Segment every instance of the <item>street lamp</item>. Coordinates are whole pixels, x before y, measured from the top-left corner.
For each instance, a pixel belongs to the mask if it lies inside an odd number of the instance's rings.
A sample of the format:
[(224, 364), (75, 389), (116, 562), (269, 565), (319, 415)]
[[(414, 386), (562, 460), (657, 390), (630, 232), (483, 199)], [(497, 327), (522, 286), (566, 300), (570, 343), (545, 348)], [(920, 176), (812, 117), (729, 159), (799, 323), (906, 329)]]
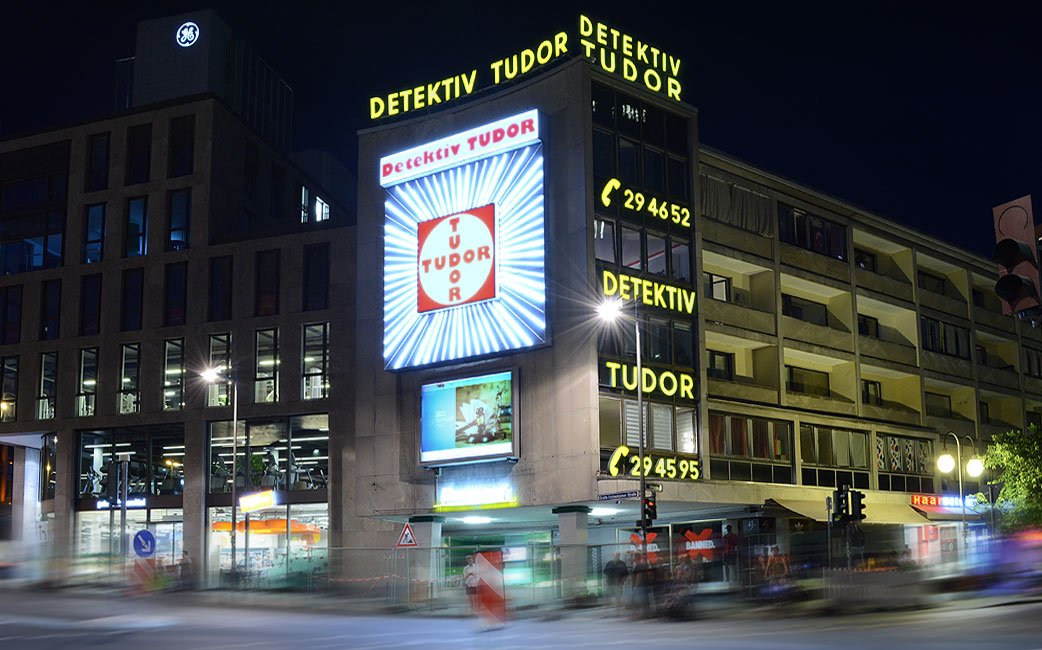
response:
[(212, 384), (223, 381), (231, 385), (233, 406), (232, 439), (232, 450), (231, 529), (230, 533), (231, 559), (231, 566), (232, 574), (236, 575), (238, 570), (236, 552), (237, 518), (237, 498), (238, 428), (238, 380), (236, 371), (225, 368), (206, 368), (199, 376), (205, 381)]
[[(966, 547), (968, 534), (967, 527), (965, 497), (963, 483), (963, 469), (960, 436), (950, 431), (945, 434), (945, 449), (946, 451), (947, 436), (953, 437), (956, 443), (957, 453), (957, 459), (952, 457), (947, 451), (937, 458), (937, 468), (944, 474), (951, 473), (953, 469), (958, 468), (959, 497), (962, 515), (962, 551), (964, 563), (967, 553)], [(966, 473), (973, 478), (979, 477), (983, 472), (984, 466), (976, 454), (966, 463)], [(963, 436), (975, 449), (974, 441), (967, 434)]]
[[(646, 478), (644, 468), (644, 417), (642, 381), (642, 362), (639, 320), (637, 316), (637, 302), (634, 301), (632, 319), (634, 326), (636, 357), (637, 394), (638, 416), (638, 461), (640, 493), (640, 503), (638, 511), (640, 515), (641, 545), (641, 555), (646, 557), (647, 549), (647, 521), (644, 515), (644, 501), (647, 497), (646, 492)], [(598, 315), (601, 320), (608, 323), (613, 323), (626, 317), (623, 312), (621, 300), (616, 299), (604, 300), (597, 308)]]

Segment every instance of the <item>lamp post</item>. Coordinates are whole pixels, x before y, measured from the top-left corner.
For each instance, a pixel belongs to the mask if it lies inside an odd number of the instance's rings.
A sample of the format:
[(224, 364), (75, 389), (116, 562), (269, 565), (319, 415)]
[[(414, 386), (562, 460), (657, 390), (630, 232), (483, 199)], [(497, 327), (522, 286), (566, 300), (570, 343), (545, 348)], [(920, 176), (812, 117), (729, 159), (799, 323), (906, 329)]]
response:
[(237, 575), (236, 537), (237, 533), (237, 502), (238, 428), (238, 381), (237, 372), (224, 368), (208, 368), (199, 374), (206, 382), (213, 384), (222, 380), (230, 385), (232, 393), (233, 414), (232, 429), (232, 455), (231, 524), (230, 536), (231, 558), (231, 570), (233, 575)]
[[(644, 467), (644, 440), (645, 436), (642, 381), (642, 358), (639, 319), (637, 315), (637, 302), (634, 300), (632, 318), (634, 325), (636, 360), (638, 423), (638, 459), (640, 503), (639, 507), (641, 540), (641, 554), (646, 562), (647, 546), (647, 521), (644, 515), (644, 502), (646, 498), (646, 479)], [(611, 323), (625, 317), (622, 310), (621, 300), (608, 300), (601, 303), (597, 308), (598, 315), (603, 321)]]
[[(958, 473), (959, 496), (962, 516), (962, 552), (963, 560), (965, 564), (967, 553), (967, 543), (968, 533), (966, 515), (965, 497), (963, 483), (963, 467), (961, 451), (961, 441), (959, 436), (950, 431), (945, 434), (945, 449), (946, 447), (947, 436), (953, 437), (956, 443), (957, 453), (957, 459), (953, 458), (950, 453), (944, 452), (937, 460), (937, 467), (941, 472), (947, 474), (957, 467)], [(974, 455), (966, 465), (966, 472), (973, 478), (979, 477), (983, 471), (983, 463)], [(972, 438), (965, 435), (963, 437), (975, 448)]]

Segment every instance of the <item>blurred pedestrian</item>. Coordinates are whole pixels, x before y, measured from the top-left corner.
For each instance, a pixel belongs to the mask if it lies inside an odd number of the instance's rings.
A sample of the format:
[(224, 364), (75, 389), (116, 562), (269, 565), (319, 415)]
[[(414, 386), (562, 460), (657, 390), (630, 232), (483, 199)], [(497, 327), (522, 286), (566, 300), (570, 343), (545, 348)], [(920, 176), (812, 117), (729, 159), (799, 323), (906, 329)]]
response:
[(616, 610), (616, 614), (621, 614), (623, 606), (622, 596), (625, 582), (630, 574), (630, 570), (626, 563), (621, 558), (621, 553), (615, 553), (614, 558), (607, 563), (602, 571), (605, 577), (609, 600)]
[(475, 564), (475, 556), (471, 554), (466, 557), (466, 565), (463, 572), (463, 582), (468, 601), (472, 611), (477, 613), (478, 607), (478, 581), (477, 568)]
[(765, 579), (767, 580), (772, 598), (776, 599), (780, 597), (787, 591), (790, 574), (790, 568), (788, 556), (782, 553), (779, 546), (775, 546), (771, 548), (771, 553), (767, 561), (765, 573)]
[(652, 569), (649, 565), (645, 554), (637, 553), (632, 573), (632, 605), (635, 618), (647, 618), (650, 614), (650, 589), (652, 581)]
[(737, 569), (739, 538), (732, 530), (732, 526), (729, 524), (725, 526), (725, 533), (722, 538), (723, 546), (722, 561), (723, 559), (724, 580), (727, 582), (734, 582), (738, 581)]
[(182, 590), (192, 590), (195, 586), (195, 576), (194, 567), (191, 558), (187, 552), (183, 552), (179, 566), (179, 588)]

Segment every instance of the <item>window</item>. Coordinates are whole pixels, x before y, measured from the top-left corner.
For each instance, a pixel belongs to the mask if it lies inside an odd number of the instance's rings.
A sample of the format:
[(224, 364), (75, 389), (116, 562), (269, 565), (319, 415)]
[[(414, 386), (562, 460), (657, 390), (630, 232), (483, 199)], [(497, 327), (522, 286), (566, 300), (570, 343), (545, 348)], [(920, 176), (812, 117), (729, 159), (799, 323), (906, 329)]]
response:
[(185, 375), (184, 352), (184, 339), (179, 338), (164, 341), (164, 369), (163, 392), (163, 410), (181, 410), (184, 406), (184, 397), (183, 392)]
[(1037, 412), (1033, 411), (1028, 411), (1026, 414), (1026, 424), (1030, 426), (1034, 426), (1039, 429), (1042, 429), (1042, 413)]
[(868, 433), (859, 431), (851, 431), (801, 423), (800, 431), (802, 471), (802, 481), (804, 485), (816, 485), (826, 487), (836, 487), (847, 485), (857, 488), (869, 488), (869, 464)]
[(668, 320), (656, 318), (649, 318), (647, 324), (647, 335), (642, 337), (644, 360), (662, 363), (671, 363), (671, 351), (670, 347), (671, 339)]
[(862, 403), (875, 406), (883, 406), (883, 401), (881, 395), (881, 383), (878, 381), (862, 379)]
[(846, 233), (845, 226), (807, 213), (797, 208), (778, 202), (779, 239), (784, 242), (811, 251), (841, 260), (847, 260)]
[(40, 353), (40, 375), (36, 409), (38, 420), (46, 420), (55, 418), (56, 414), (58, 355), (56, 351)]
[(130, 127), (127, 134), (126, 179), (126, 185), (148, 182), (150, 178), (152, 124), (147, 124)]
[(307, 223), (310, 215), (310, 208), (309, 193), (307, 187), (302, 185), (300, 193), (300, 219), (301, 223)]
[(126, 222), (124, 236), (124, 257), (142, 256), (147, 254), (147, 228), (148, 222), (147, 197), (138, 197), (127, 200)]
[(304, 249), (304, 269), (303, 275), (304, 285), (302, 293), (302, 310), (307, 311), (324, 309), (328, 308), (329, 284), (329, 243), (307, 245)]
[(143, 268), (124, 269), (122, 276), (123, 286), (121, 313), (121, 331), (132, 331), (141, 329), (142, 325), (143, 297)]
[(103, 190), (108, 187), (109, 159), (109, 133), (90, 135), (88, 142), (88, 152), (87, 169), (85, 181), (85, 192)]
[(187, 262), (166, 265), (165, 276), (164, 325), (169, 326), (185, 325), (186, 319), (187, 279)]
[(283, 167), (276, 162), (272, 161), (269, 186), (270, 192), (269, 196), (270, 202), (269, 209), (271, 221), (278, 223), (287, 218), (287, 216), (293, 213), (287, 210), (285, 195), (285, 173)]
[(76, 412), (79, 417), (93, 416), (95, 412), (95, 397), (97, 388), (98, 372), (98, 348), (87, 348), (80, 351), (79, 375)]
[(58, 338), (59, 334), (61, 299), (61, 280), (56, 279), (44, 281), (41, 286), (41, 306), (39, 339), (44, 340), (53, 340)]
[(918, 284), (919, 288), (941, 295), (946, 295), (946, 280), (945, 278), (920, 269), (917, 274)]
[(243, 191), (246, 198), (252, 200), (256, 199), (259, 168), (259, 152), (255, 144), (246, 139), (244, 146), (244, 178)]
[(213, 321), (229, 320), (232, 318), (233, 256), (224, 256), (210, 259), (208, 320)]
[(790, 423), (716, 412), (709, 412), (709, 423), (710, 462), (713, 479), (730, 480), (783, 483), (793, 483), (791, 448), (792, 431)]
[[(221, 376), (227, 378), (232, 371), (231, 356), (231, 333), (222, 333), (209, 335), (209, 368), (220, 371)], [(220, 380), (209, 384), (207, 394), (207, 406), (228, 406), (231, 402), (231, 386), (227, 380)]]
[(1042, 378), (1042, 351), (1026, 347), (1024, 348), (1026, 361), (1025, 366), (1027, 375), (1038, 378)]
[(984, 424), (990, 423), (991, 420), (990, 415), (990, 410), (988, 402), (981, 400), (979, 402), (979, 412), (980, 422)]
[(20, 342), (22, 306), (22, 285), (18, 285), (0, 288), (0, 344), (15, 344)]
[(783, 315), (814, 324), (827, 327), (828, 325), (828, 310), (825, 304), (815, 302), (791, 295), (787, 294), (782, 294), (783, 308)]
[(730, 381), (734, 380), (735, 355), (732, 353), (727, 353), (708, 350), (709, 359), (707, 369), (708, 378)]
[(167, 233), (165, 243), (165, 250), (170, 251), (182, 250), (189, 247), (189, 231), (191, 207), (191, 189), (182, 189), (169, 192), (168, 197), (168, 212)]
[(679, 323), (674, 323), (673, 330), (674, 363), (678, 366), (691, 367), (694, 365), (692, 335), (690, 325)]
[(99, 334), (101, 317), (101, 299), (102, 277), (100, 273), (91, 275), (83, 276), (81, 283), (80, 314), (80, 335), (86, 336)]
[(598, 218), (594, 222), (594, 233), (593, 231), (595, 253), (596, 259), (604, 262), (613, 263), (616, 261), (615, 232), (615, 226), (614, 222)]
[(910, 438), (879, 433), (876, 437), (876, 462), (879, 473), (878, 480), (878, 490), (934, 493), (934, 456), (932, 450), (932, 441), (924, 439)]
[(636, 270), (642, 270), (643, 266), (642, 261), (642, 255), (641, 232), (639, 230), (625, 226), (620, 226), (621, 233), (622, 255), (621, 260), (623, 267)]
[(988, 366), (988, 355), (986, 350), (984, 346), (980, 345), (975, 345), (975, 356), (977, 363), (983, 366)]
[(926, 350), (941, 353), (966, 359), (970, 359), (969, 344), (969, 333), (967, 329), (928, 317), (920, 316), (922, 348)]
[(315, 196), (315, 221), (318, 222), (327, 221), (330, 216), (330, 205), (320, 198), (321, 197)]
[[(644, 432), (648, 447), (663, 450), (674, 450), (687, 454), (697, 453), (697, 442), (695, 438), (695, 410), (689, 407), (673, 406), (666, 404), (644, 402)], [(602, 396), (599, 401), (599, 413), (600, 445), (605, 448), (613, 448), (623, 443), (635, 448), (639, 445), (641, 424), (638, 417), (639, 412), (636, 400), (622, 400), (612, 397)]]
[(329, 394), (328, 360), (329, 356), (329, 322), (304, 325), (302, 347), (303, 352), (302, 363), (302, 398), (306, 400), (326, 398)]
[(255, 366), (254, 399), (255, 403), (278, 402), (278, 370), (279, 362), (278, 339), (278, 329), (270, 329), (258, 330), (255, 335)]
[(0, 274), (16, 274), (61, 266), (63, 257), (63, 243), (65, 215), (64, 211), (55, 209), (45, 213), (39, 213), (5, 219), (0, 230)]
[(879, 338), (879, 322), (877, 318), (861, 314), (858, 314), (858, 319), (857, 323), (858, 327), (858, 333), (863, 336), (874, 338)]
[(121, 381), (119, 389), (119, 414), (130, 414), (139, 412), (139, 381), (140, 359), (140, 343), (128, 343), (122, 345), (121, 354)]
[(985, 296), (984, 292), (976, 288), (972, 288), (972, 301), (974, 306), (982, 308), (986, 308), (986, 303)]
[(280, 254), (278, 249), (256, 253), (255, 309), (255, 316), (275, 315), (279, 313)]
[(664, 235), (648, 231), (646, 234), (647, 256), (646, 254), (648, 273), (664, 277), (667, 271), (666, 248), (666, 239)]
[(0, 358), (0, 389), (2, 393), (0, 397), (0, 421), (14, 421), (16, 416), (18, 378), (18, 356), (7, 356)]
[(102, 203), (85, 207), (85, 224), (83, 258), (83, 262), (87, 264), (95, 263), (103, 261), (104, 248), (106, 204)]
[(877, 272), (878, 266), (878, 259), (876, 254), (863, 249), (856, 248), (854, 249), (855, 265), (858, 267), (873, 272)]
[(939, 417), (952, 417), (951, 399), (948, 395), (929, 392), (925, 392), (925, 405), (927, 415)]
[(727, 302), (731, 302), (731, 278), (726, 277), (707, 272), (703, 272), (704, 290), (704, 296), (713, 299)]
[(829, 373), (786, 365), (788, 379), (786, 389), (791, 392), (822, 397), (830, 397), (829, 378)]
[(679, 240), (675, 237), (670, 237), (671, 247), (671, 269), (670, 274), (673, 279), (687, 283), (692, 282), (690, 244), (685, 240)]
[(194, 146), (194, 137), (195, 115), (189, 115), (171, 119), (169, 126), (169, 143), (168, 174), (170, 178), (189, 175), (193, 172)]

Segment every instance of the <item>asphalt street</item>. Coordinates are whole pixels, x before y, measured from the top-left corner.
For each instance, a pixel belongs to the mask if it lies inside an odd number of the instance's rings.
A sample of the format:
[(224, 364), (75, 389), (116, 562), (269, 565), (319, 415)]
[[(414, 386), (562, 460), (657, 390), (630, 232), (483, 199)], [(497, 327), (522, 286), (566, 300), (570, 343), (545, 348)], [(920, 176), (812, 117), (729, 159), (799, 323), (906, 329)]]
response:
[(409, 615), (357, 615), (280, 609), (276, 607), (241, 607), (159, 598), (133, 599), (9, 591), (0, 593), (0, 649), (115, 648), (137, 650), (339, 649), (446, 648), (516, 649), (641, 647), (650, 644), (703, 649), (771, 648), (776, 649), (842, 648), (849, 650), (876, 648), (1017, 649), (1042, 649), (1042, 602), (979, 607), (964, 603), (919, 611), (824, 617), (784, 617), (784, 611), (757, 609), (718, 618), (677, 623), (656, 620), (636, 621), (608, 616), (603, 609), (564, 615), (557, 620), (523, 619), (495, 631), (484, 631), (474, 619)]

